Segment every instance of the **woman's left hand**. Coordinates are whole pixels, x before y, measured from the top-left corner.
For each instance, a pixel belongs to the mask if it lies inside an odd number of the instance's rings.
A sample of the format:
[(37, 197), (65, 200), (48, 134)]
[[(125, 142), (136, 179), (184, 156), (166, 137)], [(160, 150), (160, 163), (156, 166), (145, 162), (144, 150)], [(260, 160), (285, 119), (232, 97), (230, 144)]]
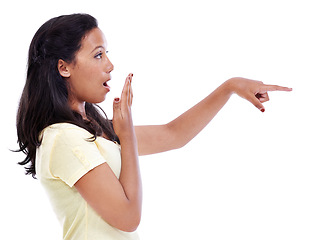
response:
[(235, 93), (241, 97), (244, 98), (250, 102), (261, 111), (264, 113), (265, 109), (262, 103), (269, 101), (268, 91), (292, 91), (292, 88), (284, 87), (276, 85), (267, 85), (260, 81), (256, 81), (239, 77), (235, 77), (237, 78), (232, 78), (228, 80), (225, 84), (227, 84), (229, 88), (232, 93)]

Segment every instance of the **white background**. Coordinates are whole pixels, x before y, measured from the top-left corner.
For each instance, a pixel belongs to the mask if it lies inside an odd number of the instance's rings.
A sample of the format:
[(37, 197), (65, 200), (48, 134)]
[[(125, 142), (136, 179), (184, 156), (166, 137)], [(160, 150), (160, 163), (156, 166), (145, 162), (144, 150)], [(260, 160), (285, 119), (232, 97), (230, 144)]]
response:
[(61, 238), (61, 230), (45, 194), (38, 181), (24, 175), (24, 168), (16, 164), (25, 157), (21, 154), (8, 151), (16, 148), (15, 116), (19, 99), (25, 80), (27, 52), (32, 36), (44, 22), (59, 15), (81, 12), (89, 13), (98, 19), (100, 27), (105, 33), (108, 43), (109, 56), (115, 67), (112, 73), (111, 92), (102, 106), (111, 118), (112, 114), (112, 99), (120, 94), (125, 77), (130, 72), (134, 73), (133, 87), (134, 93), (133, 113), (135, 124), (161, 124), (170, 121), (202, 99), (226, 80), (232, 77), (239, 76), (294, 88), (292, 93), (276, 92), (270, 94), (271, 101), (265, 104), (266, 112), (262, 113), (249, 103), (234, 95), (221, 112), (198, 136), (182, 149), (140, 158), (144, 190), (143, 215), (139, 231), (142, 240), (181, 239), (252, 240), (323, 239), (323, 210), (322, 97), (323, 17), (321, 1), (274, 0), (178, 1), (174, 0), (150, 1), (31, 1), (3, 1), (0, 8), (1, 40), (0, 48), (1, 86), (1, 123), (0, 154), (1, 158), (0, 189), (1, 234), (6, 239), (41, 239), (52, 240)]

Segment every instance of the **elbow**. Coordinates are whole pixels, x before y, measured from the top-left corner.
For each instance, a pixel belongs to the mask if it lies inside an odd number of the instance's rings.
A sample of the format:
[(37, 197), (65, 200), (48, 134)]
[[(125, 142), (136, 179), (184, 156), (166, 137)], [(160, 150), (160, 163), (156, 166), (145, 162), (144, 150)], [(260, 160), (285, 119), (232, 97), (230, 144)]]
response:
[(140, 221), (138, 224), (135, 224), (126, 228), (122, 230), (121, 228), (121, 230), (125, 232), (132, 232), (136, 231), (139, 226)]
[(172, 145), (174, 150), (179, 149), (185, 146), (188, 142), (182, 142), (174, 141)]
[(176, 127), (171, 123), (170, 123), (166, 125), (167, 127), (168, 132), (167, 137), (168, 135), (168, 140), (167, 140), (169, 147), (170, 145), (169, 150), (172, 150), (179, 149), (185, 146), (185, 145), (191, 140), (187, 138), (186, 134), (184, 134), (176, 130)]
[(120, 230), (126, 232), (132, 232), (136, 231), (139, 226), (141, 221), (141, 217), (139, 216), (135, 217), (134, 217), (130, 219), (124, 219), (126, 220), (122, 223), (121, 223), (119, 227), (116, 227)]
[(141, 211), (132, 211), (128, 209), (128, 210), (123, 211), (119, 211), (114, 217), (111, 216), (111, 212), (108, 214), (102, 216), (106, 223), (107, 223), (111, 226), (119, 230), (126, 232), (133, 232), (139, 227), (141, 220)]

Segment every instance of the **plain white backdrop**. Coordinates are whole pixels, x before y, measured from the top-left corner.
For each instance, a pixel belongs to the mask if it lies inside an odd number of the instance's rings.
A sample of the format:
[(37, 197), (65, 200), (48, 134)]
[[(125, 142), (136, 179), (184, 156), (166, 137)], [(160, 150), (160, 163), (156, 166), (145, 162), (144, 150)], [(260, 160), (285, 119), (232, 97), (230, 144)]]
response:
[(262, 113), (243, 99), (233, 96), (212, 122), (194, 139), (182, 149), (140, 158), (144, 190), (143, 215), (139, 231), (142, 240), (180, 239), (251, 240), (323, 239), (323, 208), (322, 99), (321, 95), (322, 87), (323, 41), (322, 28), (323, 16), (320, 1), (271, 0), (181, 1), (172, 0), (156, 1), (42, 1), (30, 0), (1, 3), (0, 11), (1, 37), (0, 51), (1, 85), (1, 125), (0, 152), (1, 160), (0, 187), (1, 235), (8, 239), (41, 239), (52, 240), (61, 239), (61, 230), (45, 194), (38, 181), (24, 175), (24, 168), (16, 164), (24, 158), (23, 154), (8, 151), (17, 148), (16, 141), (15, 118), (18, 103), (25, 79), (28, 47), (35, 32), (47, 20), (58, 15), (85, 12), (97, 18), (108, 42), (109, 57), (116, 69), (112, 72), (111, 91), (102, 106), (112, 118), (112, 98), (119, 96), (126, 76), (130, 72), (134, 73), (133, 86), (134, 95), (133, 116), (135, 125), (167, 123), (202, 99), (226, 80), (232, 77), (239, 76), (294, 88), (292, 93), (276, 92), (270, 94), (271, 101), (265, 104), (266, 112)]

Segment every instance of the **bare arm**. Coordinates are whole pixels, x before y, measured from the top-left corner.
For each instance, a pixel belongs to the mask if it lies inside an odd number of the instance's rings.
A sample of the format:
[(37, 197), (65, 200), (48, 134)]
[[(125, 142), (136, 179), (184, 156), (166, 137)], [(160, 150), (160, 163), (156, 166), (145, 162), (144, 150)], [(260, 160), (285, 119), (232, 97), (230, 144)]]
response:
[(118, 180), (107, 163), (105, 163), (95, 168), (83, 176), (75, 185), (76, 188), (82, 196), (104, 220), (113, 226), (121, 230), (129, 232), (133, 231), (138, 227), (141, 217), (142, 193), (141, 179), (138, 161), (137, 143), (131, 116), (132, 92), (131, 87), (132, 75), (129, 75), (125, 84), (120, 101), (115, 98), (114, 105), (113, 124), (116, 133), (120, 139), (121, 149), (121, 170), (119, 179)]
[(261, 82), (242, 78), (232, 78), (224, 83), (220, 86), (204, 99), (187, 111), (172, 121), (165, 125), (145, 126), (136, 126), (135, 129), (138, 142), (139, 155), (146, 155), (170, 150), (179, 148), (185, 145), (192, 139), (208, 124), (227, 102), (232, 94), (235, 93), (255, 105), (261, 112), (266, 111), (262, 103), (268, 101), (269, 99), (267, 91), (291, 91), (291, 89), (274, 85), (266, 85)]

